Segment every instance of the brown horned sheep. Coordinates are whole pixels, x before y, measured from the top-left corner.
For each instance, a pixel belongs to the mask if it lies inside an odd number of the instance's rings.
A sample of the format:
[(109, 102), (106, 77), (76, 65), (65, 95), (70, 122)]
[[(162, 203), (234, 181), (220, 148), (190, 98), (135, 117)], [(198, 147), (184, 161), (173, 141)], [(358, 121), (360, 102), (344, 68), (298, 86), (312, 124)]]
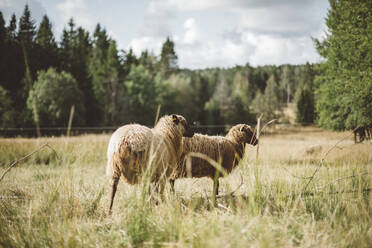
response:
[(151, 163), (152, 174), (151, 181), (157, 183), (162, 176), (167, 178), (171, 177), (176, 169), (178, 160), (182, 154), (182, 137), (192, 137), (194, 133), (183, 116), (177, 115), (163, 116), (152, 129), (138, 124), (131, 124), (123, 126), (116, 130), (112, 135), (109, 142), (107, 153), (107, 163), (106, 174), (111, 177), (111, 197), (109, 211), (111, 213), (113, 202), (120, 176), (125, 181), (131, 184), (135, 184), (139, 182), (147, 167)]
[[(191, 152), (204, 154), (216, 161), (221, 163), (222, 168), (229, 174), (238, 164), (239, 160), (243, 157), (246, 144), (256, 145), (258, 141), (250, 126), (245, 124), (238, 124), (231, 128), (225, 137), (221, 136), (211, 136), (199, 134), (195, 134), (192, 138), (183, 138), (183, 153), (179, 162), (176, 177), (169, 180), (174, 190), (174, 183), (175, 179), (185, 177), (187, 176), (187, 154)], [(207, 160), (197, 157), (191, 157), (191, 177), (209, 177), (213, 180), (216, 174), (216, 169)], [(218, 192), (219, 183), (218, 178), (214, 182), (213, 189), (215, 189), (213, 193), (214, 199)], [(223, 176), (221, 172), (218, 176), (219, 177)]]

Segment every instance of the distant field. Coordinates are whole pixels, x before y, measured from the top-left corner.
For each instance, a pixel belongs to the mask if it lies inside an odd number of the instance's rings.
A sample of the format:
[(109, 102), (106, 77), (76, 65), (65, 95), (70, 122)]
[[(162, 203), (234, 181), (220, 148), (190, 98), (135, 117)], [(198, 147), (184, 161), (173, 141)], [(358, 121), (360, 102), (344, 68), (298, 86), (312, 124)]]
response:
[[(76, 137), (43, 138), (39, 139), (0, 139), (0, 177), (11, 162), (31, 152), (48, 141), (58, 154), (46, 148), (16, 166), (0, 182), (0, 247), (114, 247), (118, 246), (131, 247), (141, 246), (178, 247), (372, 247), (372, 175), (366, 172), (372, 173), (372, 142), (354, 145), (352, 136), (347, 132), (330, 132), (310, 127), (306, 128), (285, 128), (267, 131), (260, 140), (259, 160), (255, 161), (257, 149), (249, 146), (240, 167), (221, 181), (221, 195), (237, 188), (244, 181), (232, 197), (218, 198), (218, 206), (214, 207), (211, 201), (212, 181), (208, 179), (184, 179), (176, 181), (176, 196), (166, 190), (164, 200), (159, 203), (143, 200), (141, 185), (131, 186), (120, 181), (111, 218), (107, 215), (109, 192), (108, 179), (105, 175), (106, 151), (109, 135), (88, 135)], [(305, 195), (299, 195), (309, 180), (301, 178), (311, 176), (323, 157), (325, 162), (307, 188)], [(334, 147), (344, 136), (348, 138)], [(325, 155), (333, 147), (332, 151)]]

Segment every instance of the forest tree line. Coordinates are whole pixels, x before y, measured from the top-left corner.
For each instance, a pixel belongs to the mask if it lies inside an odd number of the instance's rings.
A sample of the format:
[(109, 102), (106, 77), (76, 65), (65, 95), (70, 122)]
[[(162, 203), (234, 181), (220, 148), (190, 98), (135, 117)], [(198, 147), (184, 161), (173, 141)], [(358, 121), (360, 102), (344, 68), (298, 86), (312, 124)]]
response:
[[(105, 28), (98, 23), (92, 35), (82, 27), (77, 27), (72, 19), (66, 24), (59, 42), (55, 37), (49, 17), (45, 14), (38, 26), (33, 19), (30, 10), (26, 4), (23, 14), (18, 20), (14, 13), (6, 23), (0, 11), (0, 127), (33, 127), (36, 118), (42, 127), (67, 126), (71, 106), (75, 108), (73, 126), (117, 126), (127, 123), (135, 122), (147, 125), (153, 125), (157, 108), (161, 105), (161, 114), (172, 113), (182, 114), (190, 121), (200, 125), (246, 123), (254, 123), (258, 115), (263, 114), (265, 120), (277, 118), (283, 123), (288, 122), (282, 109), (290, 105), (297, 109), (296, 121), (301, 124), (309, 124), (315, 121), (318, 125), (332, 129), (352, 128), (358, 125), (371, 123), (372, 107), (368, 109), (371, 104), (371, 53), (363, 53), (363, 49), (370, 52), (370, 33), (371, 4), (360, 1), (350, 3), (343, 1), (332, 1), (327, 21), (330, 34), (324, 41), (315, 40), (319, 52), (327, 61), (319, 64), (267, 66), (252, 67), (248, 64), (229, 68), (212, 68), (200, 70), (180, 69), (174, 43), (168, 36), (164, 41), (159, 56), (145, 49), (138, 57), (131, 50), (119, 50), (115, 41), (108, 34)], [(359, 34), (368, 43), (360, 48), (361, 52), (360, 56), (349, 56), (341, 70), (337, 65), (341, 56), (345, 56), (359, 44), (337, 54), (338, 43), (346, 40), (337, 37), (341, 32), (331, 32), (340, 27), (340, 22), (347, 18), (360, 21), (349, 22), (349, 30), (355, 30), (355, 24), (359, 27)], [(363, 15), (362, 19), (355, 18), (356, 8)], [(355, 93), (355, 87), (359, 87), (361, 92)], [(363, 63), (364, 67), (360, 67), (355, 63)], [(342, 85), (347, 80), (349, 87)], [(340, 98), (349, 100), (342, 102)], [(346, 94), (344, 88), (349, 90)]]

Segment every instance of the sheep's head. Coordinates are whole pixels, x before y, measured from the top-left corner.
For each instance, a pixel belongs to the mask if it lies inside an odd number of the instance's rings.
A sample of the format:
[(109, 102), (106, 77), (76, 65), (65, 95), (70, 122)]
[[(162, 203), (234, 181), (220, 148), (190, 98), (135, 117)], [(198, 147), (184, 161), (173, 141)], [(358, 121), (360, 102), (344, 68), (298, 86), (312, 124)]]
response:
[(243, 124), (238, 124), (230, 129), (229, 134), (228, 132), (227, 137), (230, 137), (236, 140), (236, 139), (240, 142), (242, 142), (253, 145), (253, 146), (257, 145), (258, 141), (256, 136), (252, 129), (249, 125)]
[(172, 116), (171, 114), (172, 121), (177, 128), (180, 129), (180, 130), (184, 137), (192, 137), (194, 134), (194, 132), (189, 125), (184, 117), (180, 115), (173, 114)]

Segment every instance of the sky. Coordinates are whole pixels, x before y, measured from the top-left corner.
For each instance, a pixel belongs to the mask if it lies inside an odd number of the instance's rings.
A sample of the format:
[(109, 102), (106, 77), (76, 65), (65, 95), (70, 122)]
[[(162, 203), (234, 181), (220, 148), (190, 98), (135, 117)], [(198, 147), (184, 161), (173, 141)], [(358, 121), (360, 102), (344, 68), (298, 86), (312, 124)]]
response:
[(325, 20), (329, 7), (328, 0), (0, 0), (0, 9), (8, 25), (11, 14), (15, 13), (18, 19), (23, 13), (24, 5), (28, 3), (33, 17), (38, 25), (43, 15), (47, 14), (52, 23), (56, 39), (60, 39), (62, 30), (72, 16), (76, 24), (92, 32), (98, 22), (105, 27), (110, 37), (117, 41), (119, 48), (127, 51), (130, 47), (138, 56), (145, 48), (159, 56), (162, 45), (168, 35), (175, 43), (175, 49), (178, 56), (178, 64), (180, 68), (201, 69), (212, 67), (231, 67), (237, 65), (244, 65), (248, 63), (253, 66), (268, 65), (315, 63), (321, 60), (315, 49), (312, 38), (322, 39), (327, 31)]

